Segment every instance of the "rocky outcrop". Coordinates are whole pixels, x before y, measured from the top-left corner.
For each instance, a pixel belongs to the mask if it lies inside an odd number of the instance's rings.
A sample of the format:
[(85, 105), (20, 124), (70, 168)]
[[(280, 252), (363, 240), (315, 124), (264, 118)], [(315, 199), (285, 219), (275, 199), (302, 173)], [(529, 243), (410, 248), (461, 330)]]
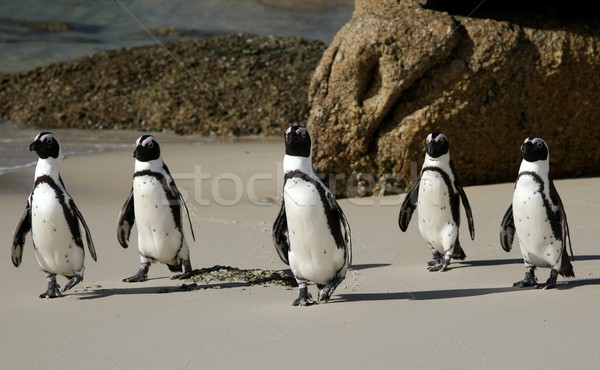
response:
[(386, 0), (380, 1), (357, 0), (353, 17), (340, 31), (324, 55), (313, 77), (309, 92), (310, 115), (308, 124), (313, 138), (315, 166), (320, 173), (329, 174), (330, 184), (339, 196), (368, 195), (374, 193), (397, 193), (407, 188), (418, 172), (424, 156), (424, 139), (430, 131), (442, 131), (449, 137), (451, 155), (464, 185), (508, 181), (514, 181), (520, 160), (519, 146), (528, 135), (543, 136), (550, 148), (551, 170), (555, 177), (590, 175), (600, 175), (600, 29), (599, 22), (533, 22), (529, 16), (507, 20), (468, 17), (424, 8), (415, 2)]
[(245, 35), (227, 35), (149, 46), (103, 52), (71, 62), (55, 64), (22, 74), (0, 76), (0, 116), (27, 126), (50, 128), (74, 127), (81, 128), (124, 128), (142, 130), (171, 130), (179, 133), (223, 136), (256, 134), (269, 135), (280, 135), (290, 123), (306, 120), (309, 109), (306, 99), (310, 78), (325, 48), (324, 43), (289, 37), (265, 37)]

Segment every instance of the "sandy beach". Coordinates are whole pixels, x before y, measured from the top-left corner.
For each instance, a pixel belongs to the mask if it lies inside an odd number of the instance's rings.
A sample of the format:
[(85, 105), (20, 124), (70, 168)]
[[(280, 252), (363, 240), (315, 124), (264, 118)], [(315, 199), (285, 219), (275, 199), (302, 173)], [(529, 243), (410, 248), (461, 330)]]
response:
[[(354, 265), (330, 302), (310, 307), (291, 307), (297, 289), (272, 284), (248, 286), (235, 282), (201, 284), (191, 291), (178, 290), (183, 282), (172, 280), (166, 265), (152, 265), (148, 282), (127, 284), (120, 280), (138, 271), (139, 263), (135, 233), (128, 250), (116, 243), (116, 219), (130, 189), (133, 167), (132, 148), (114, 149), (96, 154), (72, 156), (63, 161), (61, 173), (66, 186), (91, 228), (99, 260), (93, 261), (86, 250), (85, 280), (60, 299), (38, 299), (47, 284), (35, 258), (29, 234), (21, 267), (15, 269), (9, 256), (12, 237), (31, 189), (34, 167), (0, 175), (1, 233), (5, 251), (0, 259), (1, 368), (93, 369), (272, 368), (430, 369), (435, 368), (467, 369), (552, 368), (596, 368), (600, 360), (598, 322), (600, 263), (597, 233), (600, 208), (600, 178), (558, 180), (556, 184), (568, 214), (575, 256), (576, 279), (559, 278), (556, 290), (516, 289), (511, 284), (523, 277), (524, 271), (518, 246), (508, 254), (501, 249), (498, 238), (499, 223), (512, 198), (513, 183), (465, 188), (475, 216), (476, 239), (470, 241), (464, 222), (461, 241), (468, 258), (462, 263), (453, 263), (446, 273), (429, 273), (424, 266), (431, 255), (413, 222), (405, 234), (396, 225), (402, 196), (339, 200), (353, 231)], [(283, 143), (277, 140), (260, 141), (248, 140), (234, 143), (187, 142), (163, 144), (161, 153), (181, 189), (186, 192), (197, 241), (189, 241), (193, 268), (227, 265), (245, 269), (286, 270), (276, 253), (271, 238), (271, 227), (279, 208)], [(538, 269), (540, 283), (547, 279), (550, 270)], [(59, 276), (61, 287), (67, 281)]]

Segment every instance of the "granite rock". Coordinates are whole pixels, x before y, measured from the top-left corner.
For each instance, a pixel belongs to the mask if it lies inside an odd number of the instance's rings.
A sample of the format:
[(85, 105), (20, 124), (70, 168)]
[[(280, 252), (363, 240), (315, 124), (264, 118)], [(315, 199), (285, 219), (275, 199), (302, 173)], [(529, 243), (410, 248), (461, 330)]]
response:
[(552, 174), (556, 177), (600, 175), (600, 104), (600, 28), (598, 22), (549, 20), (542, 18), (532, 20), (528, 15), (504, 17), (472, 17), (424, 8), (419, 2), (383, 0), (379, 1), (357, 0), (353, 17), (339, 32), (325, 53), (312, 79), (309, 92), (310, 114), (308, 124), (313, 138), (315, 166), (318, 172), (328, 175), (330, 185), (338, 196), (355, 196), (396, 193), (406, 190), (418, 174), (424, 157), (424, 139), (430, 131), (442, 131), (449, 137), (451, 156), (464, 185), (514, 181), (520, 161), (519, 146), (528, 135), (542, 136), (549, 144)]

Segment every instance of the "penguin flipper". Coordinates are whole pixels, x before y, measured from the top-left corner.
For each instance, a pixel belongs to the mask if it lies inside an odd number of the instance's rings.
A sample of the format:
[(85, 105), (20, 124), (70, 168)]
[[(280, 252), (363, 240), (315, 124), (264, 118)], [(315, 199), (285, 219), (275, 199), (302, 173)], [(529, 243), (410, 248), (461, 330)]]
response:
[(133, 191), (133, 187), (120, 213), (118, 222), (117, 233), (117, 237), (120, 244), (123, 248), (127, 248), (132, 228), (135, 222), (134, 202)]
[(549, 181), (550, 197), (553, 202), (558, 205), (561, 217), (562, 235), (564, 248), (566, 249), (567, 243), (568, 242), (569, 249), (572, 261), (574, 261), (574, 256), (571, 243), (570, 232), (568, 224), (567, 217), (562, 201), (555, 187), (552, 179), (550, 177)]
[(468, 199), (464, 190), (457, 182), (454, 183), (455, 187), (460, 196), (466, 215), (468, 223), (471, 239), (474, 240), (475, 234), (474, 224), (471, 207), (469, 203)]
[[(341, 229), (340, 228), (341, 235), (334, 235), (334, 239), (336, 240), (336, 244), (338, 244), (338, 248), (344, 248), (346, 253), (346, 263), (348, 267), (351, 265), (352, 259), (352, 247), (351, 232), (349, 224), (345, 215), (343, 211), (335, 199), (333, 195), (330, 191), (326, 191), (328, 201), (330, 206), (332, 210), (332, 214), (335, 219), (334, 222), (339, 222)], [(336, 232), (332, 230), (334, 233)]]
[(516, 230), (513, 217), (513, 208), (511, 203), (502, 220), (500, 228), (500, 242), (502, 247), (506, 252), (510, 252), (512, 248), (513, 243)]
[(190, 227), (190, 231), (192, 236), (193, 241), (195, 241), (195, 236), (192, 224), (191, 219), (188, 208), (184, 200), (182, 195), (177, 190), (178, 197), (185, 210), (186, 216)]
[(90, 230), (81, 213), (71, 198), (69, 204), (79, 221), (83, 226), (85, 232), (86, 240), (90, 254), (94, 261), (97, 261), (97, 257)]
[(280, 258), (285, 264), (289, 265), (288, 255), (290, 248), (289, 241), (287, 220), (284, 202), (282, 198), (282, 205), (273, 225), (273, 229), (272, 234), (273, 239), (276, 250)]
[(411, 189), (406, 195), (400, 209), (398, 222), (400, 229), (404, 232), (406, 231), (410, 222), (412, 216), (417, 206), (419, 189), (420, 181), (420, 176), (415, 182)]
[[(195, 241), (195, 236), (188, 208), (186, 204), (182, 195), (178, 189), (168, 167), (164, 162), (163, 164), (163, 169), (168, 176), (163, 179), (168, 183), (163, 183), (163, 187), (168, 188), (174, 198), (182, 205), (185, 210), (185, 212), (190, 228), (190, 232), (192, 236), (193, 241)], [(182, 234), (183, 232), (183, 224), (182, 227)]]
[(15, 231), (13, 239), (13, 243), (11, 251), (11, 258), (14, 266), (17, 267), (21, 264), (23, 252), (23, 248), (25, 243), (26, 236), (31, 230), (31, 205), (29, 199), (27, 202), (25, 211), (20, 220)]

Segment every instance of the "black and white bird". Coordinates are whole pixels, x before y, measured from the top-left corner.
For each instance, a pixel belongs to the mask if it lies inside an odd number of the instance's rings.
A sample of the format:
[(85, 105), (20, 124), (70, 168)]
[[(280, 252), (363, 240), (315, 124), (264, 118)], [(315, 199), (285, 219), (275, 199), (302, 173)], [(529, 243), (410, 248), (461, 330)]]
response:
[(465, 192), (459, 182), (452, 162), (450, 158), (448, 138), (443, 133), (435, 132), (429, 134), (426, 139), (426, 154), (422, 169), (419, 177), (404, 199), (399, 214), (399, 226), (402, 231), (406, 231), (414, 211), (418, 210), (418, 223), (420, 234), (431, 248), (433, 259), (427, 263), (429, 271), (446, 271), (452, 257), (463, 261), (466, 257), (459, 240), (460, 212), (460, 205), (461, 199), (466, 213), (471, 239), (474, 240), (475, 231), (471, 208)]
[(553, 288), (556, 284), (558, 274), (567, 277), (576, 277), (567, 250), (567, 243), (573, 257), (567, 216), (562, 202), (549, 173), (549, 150), (545, 141), (538, 137), (527, 137), (521, 147), (523, 159), (520, 166), (514, 190), (512, 202), (502, 220), (500, 230), (500, 240), (502, 248), (507, 252), (511, 250), (515, 235), (517, 235), (526, 270), (524, 279), (513, 284), (518, 287), (538, 286), (535, 274), (536, 267), (551, 268), (550, 276), (546, 282), (545, 289)]
[(39, 298), (55, 298), (63, 295), (56, 280), (56, 275), (63, 275), (69, 280), (65, 286), (63, 292), (68, 291), (84, 279), (84, 248), (80, 226), (80, 222), (84, 229), (88, 248), (92, 257), (96, 262), (97, 258), (90, 231), (84, 219), (67, 190), (59, 172), (62, 159), (60, 145), (55, 135), (50, 132), (40, 132), (29, 146), (29, 151), (35, 151), (39, 158), (36, 166), (34, 185), (27, 202), (25, 211), (17, 227), (14, 235), (11, 255), (13, 264), (17, 267), (21, 264), (26, 235), (31, 231), (34, 250), (39, 264), (47, 279), (47, 289)]
[(315, 303), (308, 289), (308, 282), (316, 283), (319, 290), (317, 302), (328, 301), (336, 288), (342, 282), (351, 263), (352, 255), (351, 233), (347, 219), (331, 192), (321, 181), (312, 169), (311, 138), (306, 128), (299, 126), (292, 126), (285, 132), (285, 154), (283, 162), (284, 178), (283, 196), (281, 208), (273, 226), (273, 238), (276, 249), (282, 261), (289, 265), (299, 286), (298, 298), (293, 301), (293, 306), (302, 306), (311, 305)]
[(118, 241), (124, 249), (128, 247), (132, 227), (136, 222), (138, 235), (138, 248), (141, 259), (141, 266), (136, 274), (122, 280), (126, 282), (139, 282), (147, 280), (150, 264), (157, 261), (167, 265), (171, 272), (183, 272), (172, 277), (172, 279), (186, 279), (192, 276), (192, 271), (189, 248), (185, 238), (182, 219), (184, 212), (189, 223), (191, 235), (195, 239), (188, 209), (166, 165), (162, 160), (159, 144), (152, 135), (144, 135), (137, 139), (134, 152), (135, 164), (132, 188), (119, 216), (117, 233)]

